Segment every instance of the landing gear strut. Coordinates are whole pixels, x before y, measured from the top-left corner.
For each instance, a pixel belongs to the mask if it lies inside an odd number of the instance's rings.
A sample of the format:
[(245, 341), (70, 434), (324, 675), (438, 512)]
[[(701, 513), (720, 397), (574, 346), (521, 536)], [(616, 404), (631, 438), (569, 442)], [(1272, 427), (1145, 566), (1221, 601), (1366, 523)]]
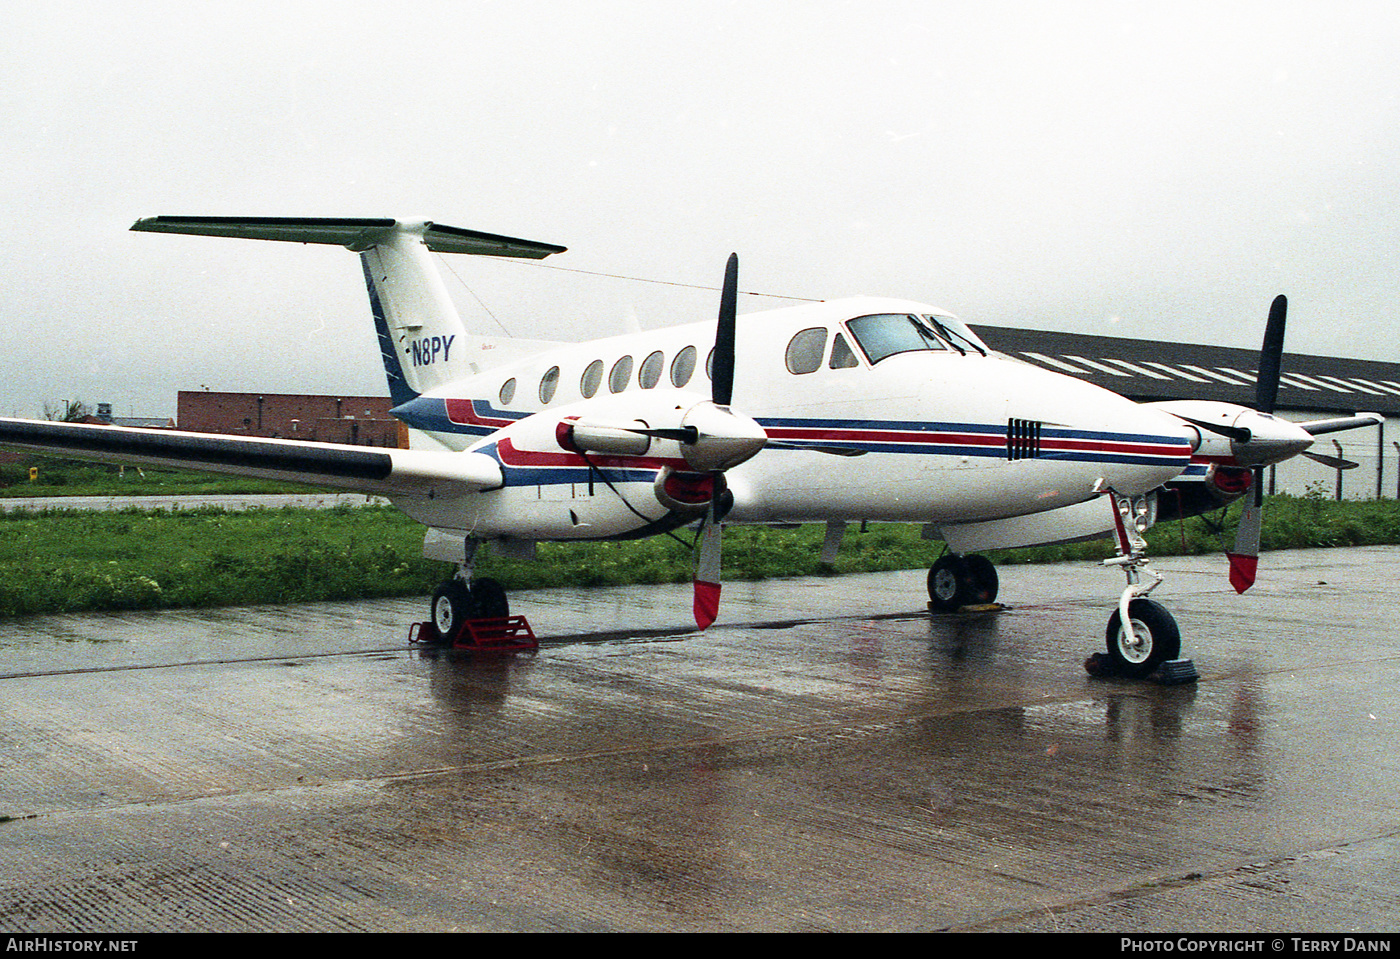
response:
[[(1185, 682), (1196, 678), (1194, 666), (1187, 660), (1180, 660), (1180, 635), (1177, 623), (1166, 608), (1146, 597), (1164, 578), (1149, 566), (1142, 531), (1151, 525), (1155, 503), (1148, 497), (1133, 497), (1121, 495), (1110, 489), (1108, 495), (1113, 508), (1116, 557), (1102, 561), (1107, 566), (1117, 566), (1124, 571), (1127, 583), (1106, 628), (1106, 662), (1092, 656), (1087, 665), (1092, 672), (1142, 679), (1162, 672), (1169, 682)], [(1145, 586), (1142, 582), (1144, 574), (1152, 579)]]
[(931, 609), (940, 612), (953, 612), (965, 606), (994, 603), (998, 590), (998, 576), (992, 563), (981, 555), (960, 556), (955, 554), (946, 554), (938, 559), (928, 573), (928, 590)]

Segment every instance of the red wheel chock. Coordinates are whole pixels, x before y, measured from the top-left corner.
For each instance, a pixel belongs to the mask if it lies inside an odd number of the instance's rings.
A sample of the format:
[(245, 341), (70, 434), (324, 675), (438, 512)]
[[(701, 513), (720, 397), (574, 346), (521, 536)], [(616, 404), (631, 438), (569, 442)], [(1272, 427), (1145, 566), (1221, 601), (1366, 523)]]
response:
[(448, 645), (455, 649), (497, 652), (512, 652), (538, 649), (538, 641), (524, 615), (499, 618), (470, 620), (464, 621), (460, 632), (446, 644), (432, 621), (416, 623), (410, 628), (409, 643)]

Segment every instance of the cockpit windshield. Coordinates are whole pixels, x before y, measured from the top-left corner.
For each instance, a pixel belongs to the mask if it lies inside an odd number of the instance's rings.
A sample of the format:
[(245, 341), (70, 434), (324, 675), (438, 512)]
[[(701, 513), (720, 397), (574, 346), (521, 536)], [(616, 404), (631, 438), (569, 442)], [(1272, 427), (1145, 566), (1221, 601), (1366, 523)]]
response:
[(954, 318), (944, 316), (901, 314), (877, 314), (850, 319), (846, 325), (865, 353), (872, 365), (889, 356), (902, 352), (937, 350), (954, 350), (965, 355), (969, 350), (985, 356), (988, 350), (970, 329)]

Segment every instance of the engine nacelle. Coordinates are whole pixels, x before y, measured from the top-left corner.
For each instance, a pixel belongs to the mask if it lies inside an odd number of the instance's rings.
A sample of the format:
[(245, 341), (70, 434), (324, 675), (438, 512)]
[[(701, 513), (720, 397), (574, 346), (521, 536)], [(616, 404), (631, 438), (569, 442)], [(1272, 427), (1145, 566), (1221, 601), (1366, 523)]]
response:
[(501, 466), (502, 486), (462, 496), (403, 498), (399, 506), (420, 522), (444, 530), (490, 529), (504, 537), (526, 540), (618, 539), (651, 534), (695, 521), (713, 507), (722, 516), (734, 501), (724, 482), (723, 471), (755, 455), (767, 442), (767, 434), (754, 420), (687, 391), (657, 389), (602, 396), (530, 414), (507, 424), (474, 444), (469, 451), (493, 458)]
[(1310, 433), (1297, 424), (1240, 405), (1218, 401), (1190, 400), (1159, 401), (1150, 405), (1179, 417), (1195, 429), (1201, 439), (1193, 445), (1196, 454), (1226, 460), (1234, 467), (1262, 466), (1281, 462), (1310, 448), (1314, 441)]
[(561, 448), (571, 451), (626, 456), (644, 456), (650, 449), (653, 439), (643, 431), (649, 428), (647, 423), (637, 420), (620, 424), (614, 423), (603, 424), (591, 422), (575, 417), (559, 420), (555, 430), (556, 440)]

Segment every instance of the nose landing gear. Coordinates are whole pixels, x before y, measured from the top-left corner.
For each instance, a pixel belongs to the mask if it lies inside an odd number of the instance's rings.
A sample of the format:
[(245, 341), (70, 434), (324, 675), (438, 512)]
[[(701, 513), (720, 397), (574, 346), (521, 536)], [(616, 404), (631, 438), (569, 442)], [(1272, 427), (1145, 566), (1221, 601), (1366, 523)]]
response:
[[(1085, 665), (1090, 674), (1102, 676), (1114, 675), (1135, 679), (1155, 678), (1164, 683), (1188, 682), (1199, 678), (1191, 661), (1180, 659), (1180, 634), (1178, 625), (1169, 611), (1160, 604), (1145, 597), (1164, 580), (1148, 563), (1142, 531), (1150, 526), (1155, 505), (1150, 496), (1140, 497), (1124, 496), (1110, 489), (1107, 494), (1113, 509), (1116, 557), (1102, 561), (1105, 566), (1119, 566), (1128, 581), (1106, 628), (1106, 654), (1092, 655)], [(1142, 581), (1144, 574), (1152, 579), (1145, 586)]]

